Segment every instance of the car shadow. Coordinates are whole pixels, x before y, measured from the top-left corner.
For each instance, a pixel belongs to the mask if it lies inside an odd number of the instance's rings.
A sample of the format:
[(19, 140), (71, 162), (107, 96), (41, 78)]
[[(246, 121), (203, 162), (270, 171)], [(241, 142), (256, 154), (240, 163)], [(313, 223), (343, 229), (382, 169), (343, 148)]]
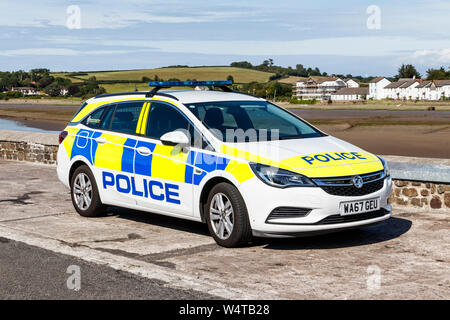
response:
[(107, 216), (115, 216), (118, 218), (125, 219), (137, 222), (149, 224), (170, 229), (192, 233), (200, 235), (205, 235), (209, 236), (209, 231), (206, 224), (194, 221), (187, 220), (163, 215), (159, 214), (135, 210), (123, 208), (115, 207), (108, 207), (107, 212)]
[(259, 246), (263, 246), (264, 249), (283, 250), (331, 249), (361, 246), (388, 241), (399, 237), (409, 231), (412, 225), (412, 221), (402, 218), (393, 217), (376, 225), (363, 227), (332, 233), (306, 237), (277, 239), (265, 238), (256, 238), (253, 245)]
[[(403, 218), (391, 217), (391, 218), (376, 225), (363, 227), (326, 234), (306, 236), (297, 238), (285, 238), (281, 239), (271, 238), (254, 238), (249, 247), (261, 246), (265, 249), (284, 250), (332, 249), (367, 245), (377, 243), (388, 241), (399, 237), (409, 231), (412, 225), (412, 221)], [(153, 213), (115, 207), (109, 207), (107, 211), (107, 215), (142, 223), (152, 224), (157, 226), (200, 235), (210, 236), (207, 226), (203, 223), (176, 218)]]

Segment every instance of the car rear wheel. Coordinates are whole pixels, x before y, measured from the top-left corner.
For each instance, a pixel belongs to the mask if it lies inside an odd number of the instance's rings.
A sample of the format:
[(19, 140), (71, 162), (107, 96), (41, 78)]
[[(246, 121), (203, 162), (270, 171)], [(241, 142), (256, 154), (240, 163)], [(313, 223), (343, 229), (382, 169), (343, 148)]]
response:
[(249, 221), (247, 210), (243, 199), (238, 190), (232, 185), (228, 183), (219, 183), (210, 192), (207, 202), (204, 207), (207, 222), (210, 233), (218, 244), (225, 247), (236, 247), (248, 244), (252, 237), (252, 233)]
[(76, 210), (81, 216), (88, 217), (96, 217), (101, 215), (104, 213), (105, 209), (104, 205), (101, 203), (96, 183), (92, 173), (87, 165), (82, 165), (76, 169), (72, 177), (71, 184), (71, 194), (72, 202)]

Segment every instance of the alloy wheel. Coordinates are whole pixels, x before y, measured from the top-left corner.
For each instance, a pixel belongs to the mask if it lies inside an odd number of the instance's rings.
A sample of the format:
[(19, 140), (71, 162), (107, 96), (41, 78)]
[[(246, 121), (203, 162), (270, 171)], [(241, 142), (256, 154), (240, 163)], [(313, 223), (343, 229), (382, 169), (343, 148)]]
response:
[(228, 239), (231, 235), (233, 230), (234, 224), (234, 213), (232, 204), (229, 198), (225, 194), (221, 193), (216, 193), (213, 198), (210, 205), (210, 219), (212, 228), (214, 232), (220, 239), (224, 240)]

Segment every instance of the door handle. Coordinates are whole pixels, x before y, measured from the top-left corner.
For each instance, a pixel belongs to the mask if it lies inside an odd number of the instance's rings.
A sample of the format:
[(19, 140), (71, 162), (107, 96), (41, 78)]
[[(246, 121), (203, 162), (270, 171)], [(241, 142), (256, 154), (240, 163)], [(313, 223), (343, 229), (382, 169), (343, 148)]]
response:
[(137, 150), (138, 153), (144, 156), (147, 156), (151, 154), (151, 152), (149, 148), (145, 147), (138, 147)]
[(108, 141), (103, 137), (99, 137), (94, 139), (98, 144), (104, 144)]

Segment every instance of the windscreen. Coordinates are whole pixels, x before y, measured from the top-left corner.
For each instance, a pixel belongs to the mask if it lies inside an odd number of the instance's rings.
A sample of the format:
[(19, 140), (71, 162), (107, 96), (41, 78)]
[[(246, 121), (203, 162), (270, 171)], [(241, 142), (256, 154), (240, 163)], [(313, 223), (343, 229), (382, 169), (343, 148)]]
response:
[(225, 102), (212, 102), (188, 104), (186, 105), (196, 117), (219, 139), (224, 142), (242, 142), (310, 138), (321, 137), (325, 135), (307, 123), (281, 108), (275, 105), (265, 101), (227, 101)]

